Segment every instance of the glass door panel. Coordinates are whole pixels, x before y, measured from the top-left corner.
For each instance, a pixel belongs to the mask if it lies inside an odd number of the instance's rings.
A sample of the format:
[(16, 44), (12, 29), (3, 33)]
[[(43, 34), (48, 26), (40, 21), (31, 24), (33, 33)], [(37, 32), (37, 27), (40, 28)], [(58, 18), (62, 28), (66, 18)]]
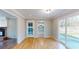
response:
[(73, 17), (68, 18), (60, 20), (59, 21), (59, 41), (63, 42), (68, 48), (70, 48), (74, 49), (79, 48), (79, 16), (75, 16)]
[(67, 19), (67, 25), (68, 23), (67, 28), (67, 46), (70, 48), (79, 48), (79, 17), (78, 16), (76, 17), (72, 17)]
[(63, 20), (59, 20), (59, 41), (63, 42), (65, 44), (66, 43), (65, 32), (65, 19), (61, 19)]

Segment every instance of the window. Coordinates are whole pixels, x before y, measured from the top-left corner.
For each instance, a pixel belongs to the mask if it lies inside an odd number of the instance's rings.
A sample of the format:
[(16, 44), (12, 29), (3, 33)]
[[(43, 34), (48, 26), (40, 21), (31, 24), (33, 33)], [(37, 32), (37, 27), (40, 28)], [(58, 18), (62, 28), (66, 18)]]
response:
[(67, 39), (63, 36), (65, 36), (65, 19), (63, 19), (59, 21), (59, 40), (63, 42), (65, 45), (66, 41), (65, 39)]
[(44, 26), (43, 25), (40, 25), (38, 26), (39, 32), (44, 32)]
[(69, 48), (79, 48), (79, 16), (73, 16), (75, 17), (71, 17), (64, 19), (60, 20), (59, 23), (59, 40), (63, 42), (64, 44), (65, 42), (65, 45)]
[(33, 35), (33, 28), (28, 28), (28, 33), (29, 35)]
[(34, 26), (33, 25), (33, 23), (29, 22), (28, 25), (30, 27)]
[(28, 22), (28, 35), (33, 35), (33, 23), (32, 22)]

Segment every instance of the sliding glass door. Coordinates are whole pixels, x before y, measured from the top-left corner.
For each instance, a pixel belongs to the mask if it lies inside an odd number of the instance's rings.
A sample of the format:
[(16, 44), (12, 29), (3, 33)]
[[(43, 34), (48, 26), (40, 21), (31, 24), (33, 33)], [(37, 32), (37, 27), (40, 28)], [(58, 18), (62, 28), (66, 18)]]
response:
[(77, 16), (69, 18), (67, 20), (67, 25), (68, 23), (67, 28), (67, 46), (70, 48), (79, 48), (79, 17)]
[(59, 20), (59, 40), (65, 44), (66, 42), (65, 31), (65, 19), (61, 20)]
[[(69, 48), (79, 48), (79, 16), (73, 16), (75, 17), (71, 17), (64, 19), (60, 20), (59, 23), (59, 40), (64, 43), (65, 43), (65, 45)], [(64, 24), (63, 25), (63, 23), (64, 23)]]

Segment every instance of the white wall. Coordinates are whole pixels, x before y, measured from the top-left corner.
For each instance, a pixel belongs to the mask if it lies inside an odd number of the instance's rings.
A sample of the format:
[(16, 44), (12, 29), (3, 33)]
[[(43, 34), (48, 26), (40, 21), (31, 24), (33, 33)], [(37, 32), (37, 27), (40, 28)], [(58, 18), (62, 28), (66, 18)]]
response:
[(51, 20), (46, 20), (45, 23), (45, 37), (48, 37), (52, 35), (52, 24)]
[(57, 40), (58, 38), (58, 20), (56, 19), (54, 20), (52, 20), (52, 36), (54, 36)]
[(13, 38), (17, 38), (17, 42), (19, 43), (23, 42), (21, 41), (24, 40), (25, 36), (25, 20), (23, 18), (19, 17), (16, 18), (18, 19), (8, 19), (8, 25), (7, 32), (7, 36)]
[[(39, 37), (37, 27), (39, 22), (42, 21), (44, 22), (45, 28), (44, 37), (47, 37), (52, 35), (51, 28), (52, 30), (51, 26), (52, 22), (51, 24), (51, 20), (37, 20), (33, 19), (35, 20), (26, 20), (26, 24), (28, 21), (32, 21), (34, 24), (33, 23), (34, 27), (33, 25), (34, 33), (33, 37)], [(27, 32), (26, 35), (28, 38)], [(27, 26), (26, 29), (27, 31)]]
[(17, 24), (16, 19), (9, 19), (8, 17), (7, 22), (7, 36), (11, 38), (17, 38)]
[(15, 16), (12, 18), (16, 18), (16, 23), (17, 21), (16, 25), (17, 23), (16, 28), (17, 30), (16, 31), (17, 35), (16, 33), (17, 41), (18, 43), (22, 42), (22, 41), (25, 37), (25, 20), (23, 16), (19, 13), (16, 11), (12, 9), (5, 9), (2, 11), (4, 11), (13, 16)]
[(1, 16), (0, 14), (0, 27), (7, 27), (7, 20), (5, 16)]
[(24, 41), (25, 35), (25, 20), (20, 17), (18, 17), (17, 20), (17, 39), (18, 43), (22, 42), (23, 39)]

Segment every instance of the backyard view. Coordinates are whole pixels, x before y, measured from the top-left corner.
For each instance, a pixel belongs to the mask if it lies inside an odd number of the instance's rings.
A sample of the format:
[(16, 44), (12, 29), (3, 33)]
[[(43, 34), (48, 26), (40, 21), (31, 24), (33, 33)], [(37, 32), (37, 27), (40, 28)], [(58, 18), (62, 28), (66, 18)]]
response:
[(64, 44), (65, 42), (65, 45), (69, 48), (79, 48), (79, 16), (76, 16), (72, 17), (60, 20), (59, 23), (59, 40), (63, 42)]

